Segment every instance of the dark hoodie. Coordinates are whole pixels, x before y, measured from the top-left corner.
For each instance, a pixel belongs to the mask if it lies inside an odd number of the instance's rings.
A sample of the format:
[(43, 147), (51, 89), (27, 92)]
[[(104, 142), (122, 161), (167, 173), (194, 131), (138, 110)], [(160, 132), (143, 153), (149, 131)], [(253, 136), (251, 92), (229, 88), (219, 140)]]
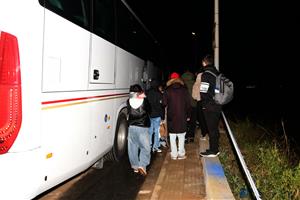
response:
[(161, 117), (162, 120), (164, 120), (164, 108), (162, 104), (162, 100), (163, 98), (162, 93), (158, 90), (159, 83), (157, 80), (153, 80), (151, 83), (151, 88), (146, 92), (147, 98), (150, 104), (151, 108), (150, 117), (152, 118)]
[(167, 108), (167, 116), (168, 132), (171, 133), (183, 133), (187, 131), (187, 118), (190, 118), (191, 112), (191, 108), (188, 90), (184, 86), (183, 82), (182, 80), (178, 78), (179, 79), (172, 79), (167, 82), (167, 87), (163, 96), (163, 105), (168, 107)]
[(188, 71), (183, 74), (182, 73), (181, 79), (182, 79), (184, 83), (187, 88), (190, 95), (190, 99), (191, 105), (192, 107), (196, 107), (197, 103), (196, 102), (192, 97), (192, 89), (195, 82), (195, 78), (194, 74)]

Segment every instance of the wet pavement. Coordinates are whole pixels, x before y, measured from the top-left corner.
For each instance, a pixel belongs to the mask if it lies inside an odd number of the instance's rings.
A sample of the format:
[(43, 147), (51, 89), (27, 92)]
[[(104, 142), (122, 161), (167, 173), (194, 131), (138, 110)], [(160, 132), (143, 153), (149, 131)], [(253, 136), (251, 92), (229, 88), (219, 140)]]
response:
[[(35, 198), (35, 200), (94, 200), (131, 200), (136, 199), (140, 189), (146, 178), (138, 174), (133, 173), (129, 163), (127, 155), (124, 159), (117, 163), (106, 161), (104, 165), (103, 169), (96, 169), (92, 168), (68, 181), (49, 191)], [(151, 164), (148, 168), (148, 172), (153, 171), (147, 175), (147, 179), (153, 179), (153, 184), (155, 184), (155, 180), (158, 176), (160, 171), (159, 167), (163, 166), (162, 165), (163, 159), (167, 150), (163, 150), (165, 151), (162, 153), (153, 154)]]
[(100, 200), (176, 200), (200, 200), (205, 199), (206, 195), (205, 180), (204, 181), (203, 166), (199, 154), (200, 143), (199, 138), (200, 132), (197, 130), (195, 141), (185, 145), (187, 158), (184, 160), (171, 160), (169, 148), (164, 148), (162, 153), (156, 153), (152, 155), (151, 163), (147, 169), (148, 175), (144, 177), (133, 172), (131, 168), (127, 157), (118, 163), (105, 161), (103, 169), (94, 169), (92, 168), (48, 192), (36, 198), (35, 200)]

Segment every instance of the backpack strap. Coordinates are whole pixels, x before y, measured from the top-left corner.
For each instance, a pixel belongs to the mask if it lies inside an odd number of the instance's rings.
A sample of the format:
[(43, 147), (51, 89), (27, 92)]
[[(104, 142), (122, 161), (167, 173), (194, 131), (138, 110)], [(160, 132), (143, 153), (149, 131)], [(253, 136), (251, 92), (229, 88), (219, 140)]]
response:
[(214, 73), (208, 70), (203, 72), (206, 72), (214, 76), (215, 77), (216, 77), (218, 76)]

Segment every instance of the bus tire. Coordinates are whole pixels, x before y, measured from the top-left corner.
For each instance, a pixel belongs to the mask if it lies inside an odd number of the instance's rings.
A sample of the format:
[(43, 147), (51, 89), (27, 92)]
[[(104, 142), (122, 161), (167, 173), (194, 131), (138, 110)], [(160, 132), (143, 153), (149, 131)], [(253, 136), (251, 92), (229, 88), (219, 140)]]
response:
[(107, 160), (119, 162), (127, 152), (127, 145), (128, 127), (127, 118), (125, 112), (125, 110), (124, 110), (120, 112), (118, 117), (117, 122), (115, 133), (114, 143), (112, 148), (110, 152), (106, 155), (105, 160)]

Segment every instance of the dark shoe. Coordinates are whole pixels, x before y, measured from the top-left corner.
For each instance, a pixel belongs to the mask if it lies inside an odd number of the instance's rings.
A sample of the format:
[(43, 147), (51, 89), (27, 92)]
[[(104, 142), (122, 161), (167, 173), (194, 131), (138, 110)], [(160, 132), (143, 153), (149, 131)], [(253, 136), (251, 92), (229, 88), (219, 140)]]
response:
[(215, 152), (210, 150), (206, 150), (208, 151), (202, 152), (201, 151), (200, 156), (203, 157), (216, 157), (221, 153), (219, 151)]

